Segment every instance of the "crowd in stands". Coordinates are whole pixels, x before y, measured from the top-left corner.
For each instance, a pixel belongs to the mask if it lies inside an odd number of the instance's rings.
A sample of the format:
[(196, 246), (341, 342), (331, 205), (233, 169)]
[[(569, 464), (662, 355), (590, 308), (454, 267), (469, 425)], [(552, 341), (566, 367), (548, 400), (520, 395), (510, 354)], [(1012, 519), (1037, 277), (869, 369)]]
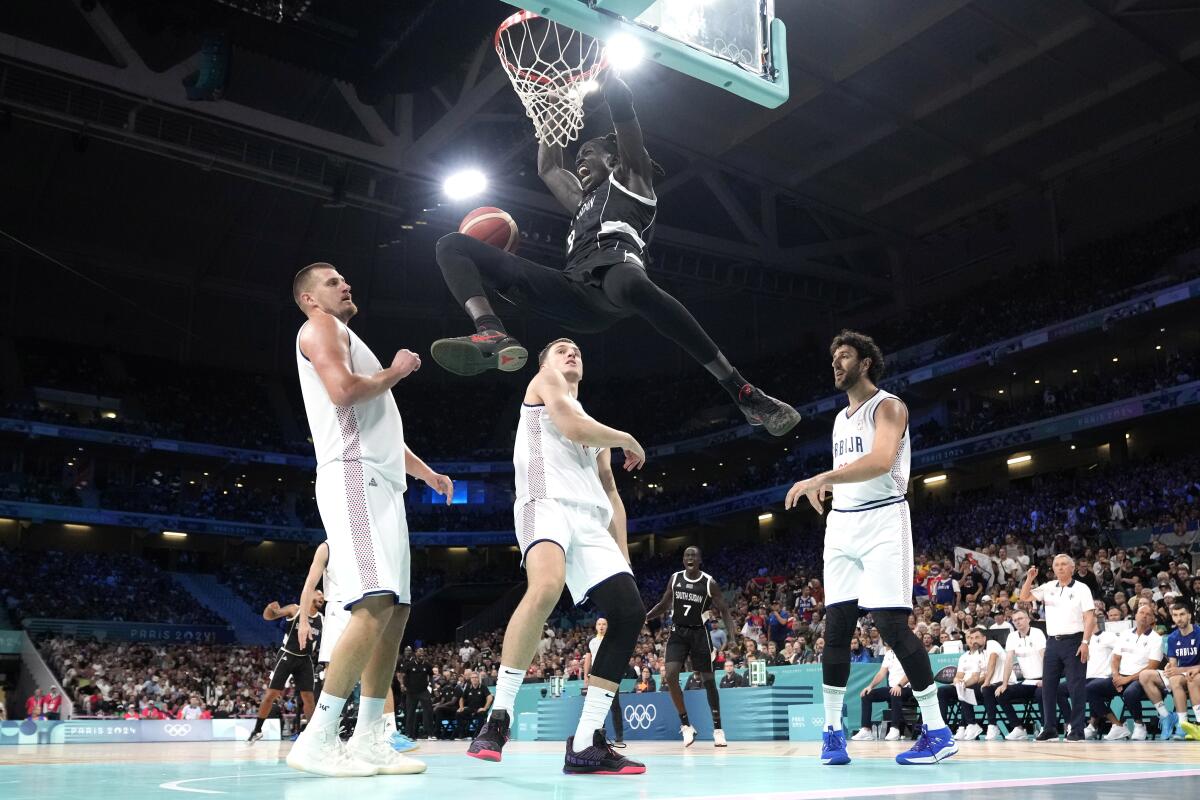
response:
[(203, 644), (195, 645), (104, 642), (93, 639), (56, 636), (39, 636), (35, 645), (75, 704), (75, 716), (160, 718), (175, 718), (194, 697), (213, 719), (255, 715), (265, 682), (278, 656), (275, 647)]
[(10, 618), (15, 621), (33, 618), (225, 625), (226, 621), (200, 605), (168, 576), (148, 562), (133, 556), (99, 553), (69, 553), (53, 550), (17, 550), (0, 547), (0, 593)]

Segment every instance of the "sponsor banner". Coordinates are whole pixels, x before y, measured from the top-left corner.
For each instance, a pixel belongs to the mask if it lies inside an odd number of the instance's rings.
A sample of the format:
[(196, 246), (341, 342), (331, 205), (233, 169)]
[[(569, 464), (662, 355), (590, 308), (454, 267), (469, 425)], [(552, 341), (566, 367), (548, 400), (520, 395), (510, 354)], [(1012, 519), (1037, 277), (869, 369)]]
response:
[[(825, 722), (825, 717), (823, 703), (806, 703), (788, 705), (788, 740), (793, 741), (821, 741)], [(854, 730), (854, 726), (847, 727), (843, 712), (843, 729), (847, 731)]]
[[(0, 745), (128, 743), (186, 741), (246, 741), (253, 729), (255, 719), (181, 720), (74, 719), (63, 721), (37, 721), (29, 720), (0, 722)], [(265, 740), (279, 741), (281, 737), (280, 720), (267, 719), (262, 729)]]
[(103, 640), (142, 642), (195, 643), (234, 643), (234, 631), (226, 626), (154, 624), (148, 623), (130, 623), (114, 621), (90, 621), (28, 618), (23, 621), (24, 627), (30, 634), (41, 633), (51, 633), (64, 636), (85, 636)]

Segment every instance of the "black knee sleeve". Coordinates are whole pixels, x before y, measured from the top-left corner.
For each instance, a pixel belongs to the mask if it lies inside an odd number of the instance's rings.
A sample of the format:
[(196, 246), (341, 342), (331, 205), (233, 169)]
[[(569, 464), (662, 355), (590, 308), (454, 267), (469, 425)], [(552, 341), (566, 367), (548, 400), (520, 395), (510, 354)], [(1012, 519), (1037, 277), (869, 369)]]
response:
[(822, 659), (823, 682), (828, 686), (843, 687), (847, 685), (850, 671), (850, 643), (859, 618), (857, 604), (853, 602), (836, 604), (826, 608), (825, 650)]
[(902, 610), (886, 609), (873, 612), (872, 616), (884, 642), (892, 648), (914, 690), (921, 691), (933, 683), (933, 677), (928, 655), (916, 634), (908, 626), (908, 613)]
[(632, 575), (624, 572), (607, 579), (591, 590), (589, 596), (608, 623), (608, 630), (599, 647), (590, 672), (596, 677), (617, 683), (625, 673), (631, 655), (645, 621), (645, 608)]

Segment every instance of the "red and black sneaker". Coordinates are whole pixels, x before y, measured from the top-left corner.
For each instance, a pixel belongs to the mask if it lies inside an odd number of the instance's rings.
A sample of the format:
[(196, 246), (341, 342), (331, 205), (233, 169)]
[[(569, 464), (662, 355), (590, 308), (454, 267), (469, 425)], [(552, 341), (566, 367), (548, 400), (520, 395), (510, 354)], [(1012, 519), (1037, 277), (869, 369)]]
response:
[(736, 403), (751, 426), (763, 426), (772, 436), (783, 436), (794, 428), (801, 419), (801, 415), (790, 405), (767, 395), (749, 384), (745, 384), (739, 393)]
[(646, 770), (645, 765), (616, 753), (616, 747), (625, 747), (608, 742), (603, 730), (599, 729), (594, 732), (592, 745), (576, 753), (573, 748), (573, 736), (567, 740), (565, 760), (563, 772), (569, 774), (621, 775), (643, 774)]
[(491, 762), (500, 762), (502, 757), (502, 750), (509, 738), (510, 719), (508, 713), (503, 711), (495, 711), (487, 720), (468, 748), (467, 754), (472, 757)]
[(492, 369), (511, 372), (521, 369), (528, 359), (528, 352), (516, 339), (501, 331), (487, 330), (472, 335), (438, 340), (431, 346), (431, 355), (436, 362), (448, 371), (461, 376), (470, 376)]

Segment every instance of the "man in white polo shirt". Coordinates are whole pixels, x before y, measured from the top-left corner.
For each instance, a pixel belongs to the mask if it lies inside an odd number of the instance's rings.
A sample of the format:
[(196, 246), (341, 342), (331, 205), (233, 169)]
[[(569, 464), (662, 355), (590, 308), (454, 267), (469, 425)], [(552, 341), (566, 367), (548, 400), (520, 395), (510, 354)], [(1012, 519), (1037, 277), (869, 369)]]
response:
[[(1002, 708), (1010, 731), (1003, 737), (1010, 741), (1024, 740), (1029, 736), (1015, 711), (1014, 702), (1036, 700), (1041, 703), (1044, 653), (1047, 643), (1046, 635), (1038, 628), (1032, 626), (1028, 612), (1018, 609), (1011, 617), (1017, 629), (1007, 636), (1005, 648), (1008, 657), (999, 686), (985, 688), (983, 692), (984, 702), (988, 709), (989, 719), (993, 724), (989, 726), (987, 740), (996, 740), (1000, 738), (997, 720), (997, 704)], [(1070, 706), (1064, 693), (1057, 693), (1058, 706), (1065, 720), (1070, 718)], [(1017, 684), (1012, 681), (1014, 668), (1019, 665), (1022, 680)]]
[[(885, 737), (885, 741), (895, 741), (900, 739), (903, 716), (903, 702), (912, 697), (912, 691), (902, 666), (892, 649), (885, 645), (883, 659), (880, 669), (867, 687), (860, 692), (862, 714), (860, 730), (851, 738), (855, 741), (870, 741), (876, 739), (871, 724), (873, 714), (872, 707), (875, 702), (888, 702), (890, 709), (890, 724)], [(886, 678), (887, 686), (879, 686)]]
[[(1090, 647), (1090, 656), (1086, 666), (1087, 689), (1090, 696), (1093, 689), (1111, 681), (1111, 656), (1124, 629), (1122, 615), (1120, 609), (1114, 607), (1107, 609), (1105, 627), (1094, 635)], [(1084, 731), (1086, 740), (1098, 738), (1097, 727), (1099, 708), (1089, 708), (1088, 723)]]
[[(1093, 717), (1099, 718), (1102, 710), (1113, 726), (1103, 740), (1112, 741), (1123, 739), (1145, 740), (1147, 736), (1141, 705), (1146, 696), (1140, 678), (1142, 671), (1156, 672), (1162, 661), (1163, 653), (1162, 637), (1153, 629), (1155, 615), (1153, 603), (1142, 603), (1135, 614), (1135, 627), (1119, 636), (1111, 658), (1112, 677), (1106, 683), (1092, 682), (1089, 693)], [(1119, 694), (1134, 720), (1133, 736), (1111, 711), (1110, 700)]]
[(1084, 584), (1074, 580), (1075, 562), (1068, 554), (1058, 554), (1051, 565), (1057, 580), (1033, 587), (1039, 570), (1032, 566), (1021, 589), (1020, 602), (1038, 601), (1043, 604), (1048, 638), (1043, 661), (1043, 730), (1037, 737), (1038, 741), (1056, 740), (1058, 736), (1056, 709), (1060, 679), (1065, 672), (1071, 704), (1067, 741), (1083, 741), (1086, 696), (1085, 673), (1089, 643), (1096, 626), (1094, 602), (1090, 589)]

